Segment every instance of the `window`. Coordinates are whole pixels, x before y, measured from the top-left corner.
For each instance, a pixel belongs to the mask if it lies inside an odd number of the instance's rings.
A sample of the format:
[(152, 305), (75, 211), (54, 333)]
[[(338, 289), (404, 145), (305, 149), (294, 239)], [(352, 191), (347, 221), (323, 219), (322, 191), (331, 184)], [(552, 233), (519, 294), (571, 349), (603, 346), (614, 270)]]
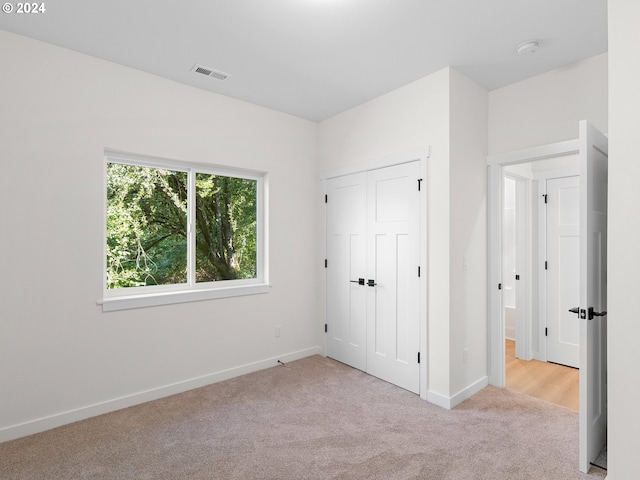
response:
[(106, 154), (106, 211), (104, 311), (265, 292), (268, 288), (264, 268), (264, 221), (263, 208), (264, 174), (201, 165), (162, 161), (138, 157)]

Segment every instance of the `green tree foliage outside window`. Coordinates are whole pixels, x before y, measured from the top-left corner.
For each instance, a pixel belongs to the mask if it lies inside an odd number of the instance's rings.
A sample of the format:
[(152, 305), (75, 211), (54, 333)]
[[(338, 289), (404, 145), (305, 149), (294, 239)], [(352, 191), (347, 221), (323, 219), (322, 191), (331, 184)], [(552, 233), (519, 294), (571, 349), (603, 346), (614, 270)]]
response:
[(257, 273), (256, 243), (257, 237), (256, 208), (257, 182), (253, 180), (208, 174), (196, 173), (196, 281), (201, 282), (236, 279), (255, 278)]
[[(189, 172), (109, 162), (107, 168), (107, 289), (156, 285), (183, 284), (189, 282), (188, 262)], [(194, 211), (195, 231), (195, 254), (194, 281), (199, 282), (257, 278), (257, 180), (194, 172), (196, 186)]]

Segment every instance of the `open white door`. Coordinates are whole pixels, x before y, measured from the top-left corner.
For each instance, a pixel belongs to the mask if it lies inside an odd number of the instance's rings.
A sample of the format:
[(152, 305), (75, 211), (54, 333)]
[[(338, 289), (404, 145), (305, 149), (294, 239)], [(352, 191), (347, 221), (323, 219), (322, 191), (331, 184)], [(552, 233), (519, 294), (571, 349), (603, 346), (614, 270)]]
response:
[(579, 129), (580, 174), (581, 182), (580, 298), (579, 314), (580, 320), (580, 375), (579, 454), (580, 470), (586, 473), (606, 441), (607, 410), (606, 381), (606, 320), (607, 210), (608, 142), (605, 136), (585, 121), (581, 121)]

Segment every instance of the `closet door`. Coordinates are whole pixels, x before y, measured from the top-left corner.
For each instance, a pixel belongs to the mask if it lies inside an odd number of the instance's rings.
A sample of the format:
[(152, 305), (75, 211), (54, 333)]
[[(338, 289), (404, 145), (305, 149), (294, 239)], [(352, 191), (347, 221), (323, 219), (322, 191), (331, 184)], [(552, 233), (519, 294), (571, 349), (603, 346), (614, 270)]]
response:
[(327, 355), (333, 358), (411, 391), (419, 394), (419, 206), (418, 178), (420, 174), (418, 161), (327, 180)]
[(372, 279), (373, 287), (367, 286), (367, 372), (415, 393), (419, 393), (419, 366), (418, 362), (419, 342), (419, 195), (418, 187), (419, 167), (418, 161), (368, 172), (367, 179), (367, 283)]
[(363, 283), (366, 272), (366, 173), (360, 173), (327, 180), (327, 261), (326, 278), (327, 322), (326, 347), (328, 356), (366, 372), (366, 288)]

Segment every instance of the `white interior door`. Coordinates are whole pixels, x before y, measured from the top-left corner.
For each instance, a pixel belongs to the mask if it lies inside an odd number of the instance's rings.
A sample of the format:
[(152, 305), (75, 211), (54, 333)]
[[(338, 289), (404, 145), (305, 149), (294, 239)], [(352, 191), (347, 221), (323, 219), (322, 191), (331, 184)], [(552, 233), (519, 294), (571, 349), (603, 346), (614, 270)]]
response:
[(579, 317), (568, 310), (579, 304), (580, 253), (580, 176), (547, 179), (546, 184), (547, 243), (546, 296), (547, 300), (546, 317), (546, 327), (547, 361), (578, 368), (579, 364)]
[(606, 442), (607, 409), (606, 382), (606, 318), (607, 213), (608, 141), (604, 135), (583, 120), (580, 124), (580, 171), (582, 190), (581, 194), (580, 293), (579, 313), (580, 319), (580, 384), (579, 440), (580, 471), (587, 472), (590, 465)]
[(328, 179), (327, 187), (327, 355), (415, 393), (419, 393), (419, 373), (418, 354), (420, 350), (419, 337), (419, 216), (420, 202), (418, 181), (420, 170), (419, 161)]
[(326, 234), (327, 238), (327, 326), (326, 347), (328, 356), (359, 369), (366, 371), (366, 292), (364, 284), (366, 273), (366, 173), (360, 173), (331, 179), (327, 181), (327, 226)]
[(419, 162), (405, 164), (376, 170), (368, 172), (367, 245), (368, 254), (367, 281), (375, 285), (367, 287), (368, 304), (367, 327), (367, 372), (413, 392), (419, 393), (419, 366), (418, 362), (419, 342), (419, 195), (418, 187)]

